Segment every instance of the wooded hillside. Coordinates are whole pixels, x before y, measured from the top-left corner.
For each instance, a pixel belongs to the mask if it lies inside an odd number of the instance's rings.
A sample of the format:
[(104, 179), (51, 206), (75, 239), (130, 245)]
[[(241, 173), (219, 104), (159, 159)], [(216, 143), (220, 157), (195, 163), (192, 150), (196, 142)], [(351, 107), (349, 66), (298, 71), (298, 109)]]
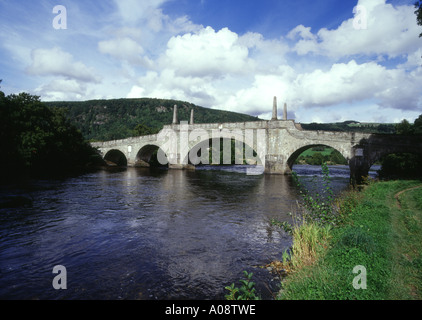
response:
[(255, 121), (259, 118), (243, 114), (205, 108), (187, 102), (172, 100), (144, 98), (135, 99), (96, 100), (77, 102), (46, 102), (47, 106), (63, 108), (67, 109), (67, 115), (70, 120), (82, 133), (87, 140), (92, 140), (105, 141), (125, 138), (138, 135), (156, 133), (165, 125), (171, 124), (173, 119), (173, 106), (178, 104), (178, 121), (189, 121), (191, 110), (194, 109), (194, 123), (201, 123), (236, 122)]

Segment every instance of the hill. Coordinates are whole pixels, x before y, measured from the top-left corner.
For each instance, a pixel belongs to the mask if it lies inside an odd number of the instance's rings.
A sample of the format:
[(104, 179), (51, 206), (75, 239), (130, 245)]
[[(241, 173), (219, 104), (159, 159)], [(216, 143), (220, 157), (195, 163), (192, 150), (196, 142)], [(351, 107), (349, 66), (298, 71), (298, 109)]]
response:
[(105, 141), (125, 138), (138, 135), (156, 133), (165, 125), (171, 124), (173, 119), (173, 106), (178, 104), (178, 117), (179, 121), (189, 121), (191, 109), (194, 109), (194, 123), (201, 123), (236, 122), (255, 121), (260, 119), (256, 117), (233, 112), (210, 109), (198, 106), (188, 102), (173, 100), (146, 98), (133, 99), (94, 100), (78, 102), (69, 102), (64, 101), (60, 102), (45, 102), (49, 107), (65, 108), (69, 119), (81, 132), (87, 140), (96, 141)]

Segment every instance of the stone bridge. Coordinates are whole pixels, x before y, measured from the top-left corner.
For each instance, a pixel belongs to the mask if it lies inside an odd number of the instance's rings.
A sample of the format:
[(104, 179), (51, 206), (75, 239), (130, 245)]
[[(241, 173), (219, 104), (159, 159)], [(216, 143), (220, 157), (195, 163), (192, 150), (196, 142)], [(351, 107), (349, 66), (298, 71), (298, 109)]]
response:
[(194, 169), (195, 165), (212, 163), (220, 165), (220, 147), (223, 147), (223, 164), (231, 164), (231, 140), (236, 142), (236, 164), (243, 164), (243, 151), (251, 170), (246, 173), (255, 174), (290, 174), (294, 163), (301, 153), (310, 148), (321, 145), (331, 147), (339, 151), (348, 162), (350, 169), (351, 184), (358, 184), (366, 177), (371, 166), (378, 160), (387, 154), (396, 153), (411, 153), (422, 154), (422, 136), (408, 136), (373, 134), (353, 132), (312, 131), (304, 130), (295, 121), (287, 119), (287, 107), (284, 105), (283, 120), (277, 120), (277, 103), (274, 97), (273, 114), (272, 120), (250, 122), (197, 124), (193, 123), (193, 109), (190, 122), (177, 122), (177, 106), (174, 107), (173, 125), (167, 125), (157, 134), (112, 141), (92, 143), (100, 152), (106, 161), (110, 164), (121, 166), (149, 166), (150, 161), (154, 154), (162, 165), (168, 165), (169, 169)]

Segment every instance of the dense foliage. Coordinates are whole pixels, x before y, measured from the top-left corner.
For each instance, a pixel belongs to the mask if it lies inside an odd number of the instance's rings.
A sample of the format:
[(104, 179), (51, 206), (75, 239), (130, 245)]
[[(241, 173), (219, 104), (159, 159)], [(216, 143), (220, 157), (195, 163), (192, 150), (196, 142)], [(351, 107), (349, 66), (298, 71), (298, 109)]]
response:
[(173, 118), (173, 109), (174, 105), (178, 105), (178, 121), (189, 121), (192, 108), (194, 111), (194, 123), (201, 123), (238, 122), (255, 121), (259, 118), (243, 114), (200, 107), (187, 102), (172, 100), (144, 98), (134, 99), (95, 100), (79, 102), (47, 102), (47, 105), (65, 109), (70, 120), (82, 133), (86, 139), (90, 140), (105, 141), (127, 138), (133, 136), (144, 135), (158, 132), (163, 126), (172, 124)]
[[(400, 178), (405, 179), (422, 178), (422, 154), (415, 154), (403, 153), (401, 154), (391, 154), (381, 159), (382, 167), (379, 173), (380, 178), (387, 179), (395, 179)], [(404, 119), (403, 121), (396, 125), (396, 134), (405, 135), (409, 136), (414, 135), (421, 135), (422, 140), (422, 114), (411, 124), (408, 120)]]
[(402, 120), (402, 122), (396, 125), (396, 130), (397, 134), (406, 135), (422, 135), (422, 115), (420, 115), (414, 122), (412, 125), (407, 119)]
[(382, 159), (382, 167), (379, 173), (379, 177), (383, 179), (409, 179), (422, 178), (422, 156), (420, 155), (404, 153), (398, 154), (392, 154), (388, 155)]
[(1, 170), (0, 177), (23, 175), (38, 176), (55, 175), (79, 170), (91, 162), (98, 161), (97, 153), (84, 139), (81, 133), (68, 122), (63, 109), (50, 108), (40, 101), (38, 97), (23, 93), (6, 96), (0, 90), (0, 141), (2, 154), (0, 158)]

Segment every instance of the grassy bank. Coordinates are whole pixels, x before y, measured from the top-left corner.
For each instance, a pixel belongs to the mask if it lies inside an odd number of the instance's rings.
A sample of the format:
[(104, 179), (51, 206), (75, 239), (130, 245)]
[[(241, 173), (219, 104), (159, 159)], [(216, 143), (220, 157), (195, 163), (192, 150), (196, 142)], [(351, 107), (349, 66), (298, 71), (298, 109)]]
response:
[(344, 196), (338, 205), (338, 209), (343, 215), (344, 221), (335, 227), (324, 227), (309, 221), (296, 227), (293, 234), (294, 242), (290, 261), (284, 265), (292, 270), (284, 281), (279, 295), (280, 299), (312, 300), (323, 299), (335, 300), (350, 299), (379, 300), (389, 299), (398, 300), (422, 299), (422, 188), (413, 188), (422, 185), (422, 181), (392, 181), (373, 183), (360, 193), (352, 192)]

